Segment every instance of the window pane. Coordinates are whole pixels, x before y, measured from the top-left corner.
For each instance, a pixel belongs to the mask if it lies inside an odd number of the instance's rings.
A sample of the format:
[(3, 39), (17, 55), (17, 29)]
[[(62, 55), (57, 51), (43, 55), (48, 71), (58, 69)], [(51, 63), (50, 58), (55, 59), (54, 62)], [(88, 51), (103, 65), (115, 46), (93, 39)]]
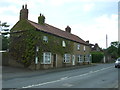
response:
[(80, 50), (80, 44), (77, 45), (77, 50)]
[(48, 42), (48, 37), (47, 36), (43, 36), (43, 40), (46, 42)]
[(64, 54), (64, 59), (63, 57), (64, 61), (65, 62), (70, 62), (70, 54)]
[(62, 41), (62, 46), (65, 47), (66, 47), (65, 41)]
[(51, 62), (51, 53), (47, 53), (49, 52), (43, 54), (44, 56), (44, 64), (50, 64)]
[(84, 45), (84, 50), (85, 52), (86, 48)]

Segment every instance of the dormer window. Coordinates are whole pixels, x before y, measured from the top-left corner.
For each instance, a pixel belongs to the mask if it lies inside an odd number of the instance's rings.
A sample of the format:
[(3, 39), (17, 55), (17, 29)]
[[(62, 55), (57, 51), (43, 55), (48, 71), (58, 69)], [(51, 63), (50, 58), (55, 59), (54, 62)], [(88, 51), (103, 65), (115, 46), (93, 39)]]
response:
[(47, 36), (43, 36), (43, 41), (48, 42), (48, 37)]
[(80, 44), (77, 45), (77, 50), (80, 50)]
[(66, 47), (66, 45), (65, 41), (62, 41), (62, 46), (65, 47)]

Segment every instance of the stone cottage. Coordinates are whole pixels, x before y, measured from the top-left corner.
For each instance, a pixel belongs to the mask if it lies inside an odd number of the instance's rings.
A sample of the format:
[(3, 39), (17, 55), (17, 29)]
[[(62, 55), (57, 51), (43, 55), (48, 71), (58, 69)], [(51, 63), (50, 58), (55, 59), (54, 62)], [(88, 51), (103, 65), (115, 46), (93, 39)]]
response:
[(21, 11), (20, 9), (20, 14), (19, 21), (13, 26), (11, 30), (10, 43), (10, 56), (11, 60), (9, 60), (9, 64), (13, 66), (22, 67), (26, 67), (32, 69), (43, 69), (54, 68), (71, 66), (78, 65), (86, 64), (90, 63), (90, 48), (88, 43), (83, 40), (79, 37), (71, 33), (71, 29), (68, 25), (65, 29), (65, 31), (55, 27), (46, 23), (45, 22), (45, 16), (41, 14), (40, 15), (38, 18), (38, 23), (28, 20), (28, 12), (27, 5), (23, 5)]

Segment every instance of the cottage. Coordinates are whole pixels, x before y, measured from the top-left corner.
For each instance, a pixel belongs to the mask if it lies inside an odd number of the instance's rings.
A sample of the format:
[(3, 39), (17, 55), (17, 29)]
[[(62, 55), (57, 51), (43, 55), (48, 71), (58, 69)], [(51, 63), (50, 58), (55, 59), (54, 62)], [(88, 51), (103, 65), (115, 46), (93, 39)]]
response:
[(28, 20), (28, 14), (29, 12), (27, 8), (27, 5), (23, 5), (21, 11), (20, 9), (20, 14), (19, 21), (15, 24), (11, 30), (10, 43), (10, 53), (11, 59), (9, 62), (10, 65), (14, 66), (27, 67), (31, 69), (43, 69), (54, 68), (71, 66), (78, 65), (86, 64), (90, 63), (90, 48), (88, 43), (83, 40), (79, 37), (71, 33), (71, 29), (68, 25), (65, 29), (65, 31), (64, 31), (46, 23), (45, 22), (45, 16), (41, 14), (40, 15), (38, 18), (38, 23)]

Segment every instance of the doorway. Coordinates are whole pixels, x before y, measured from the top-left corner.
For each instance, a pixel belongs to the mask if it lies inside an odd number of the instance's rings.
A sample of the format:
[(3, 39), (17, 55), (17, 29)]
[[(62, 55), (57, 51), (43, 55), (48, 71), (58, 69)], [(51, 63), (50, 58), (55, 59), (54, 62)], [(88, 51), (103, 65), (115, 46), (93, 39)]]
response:
[(57, 67), (57, 54), (53, 54), (53, 67)]

